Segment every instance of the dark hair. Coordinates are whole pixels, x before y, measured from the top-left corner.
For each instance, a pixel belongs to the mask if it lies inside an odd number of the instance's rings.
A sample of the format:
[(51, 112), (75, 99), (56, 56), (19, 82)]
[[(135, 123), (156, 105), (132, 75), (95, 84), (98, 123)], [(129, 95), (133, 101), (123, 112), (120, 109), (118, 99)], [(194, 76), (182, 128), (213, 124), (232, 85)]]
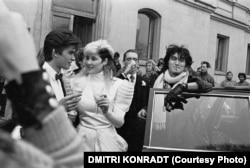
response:
[(103, 62), (107, 57), (108, 61), (113, 60), (112, 56), (108, 49), (107, 48), (103, 48), (99, 50), (98, 53), (102, 60)]
[(234, 74), (230, 71), (228, 71), (226, 74), (226, 77), (229, 73)]
[(163, 67), (165, 63), (164, 62), (164, 58), (159, 58), (157, 65), (158, 66), (163, 65)]
[(126, 51), (123, 56), (123, 61), (125, 61), (127, 53), (131, 52), (134, 53), (138, 54), (136, 50), (134, 49), (130, 49)]
[(112, 55), (107, 48), (104, 48), (100, 49), (98, 53), (100, 56), (103, 62), (107, 57), (108, 61), (106, 66), (110, 68), (113, 74), (117, 73), (116, 72), (116, 69)]
[(84, 48), (79, 48), (81, 49), (78, 49), (75, 55), (75, 62), (79, 69), (80, 68), (81, 70), (81, 66), (79, 62), (82, 62), (84, 58)]
[(180, 56), (178, 57), (184, 58), (186, 62), (186, 67), (190, 67), (192, 64), (193, 63), (192, 58), (190, 54), (188, 48), (187, 50), (184, 46), (180, 46), (180, 47), (176, 45), (170, 45), (167, 49), (165, 59), (164, 57), (164, 62), (165, 64), (162, 70), (162, 72), (166, 71), (168, 68), (168, 64), (170, 57), (176, 53)]
[(44, 53), (45, 61), (51, 61), (52, 59), (52, 52), (54, 48), (55, 52), (61, 54), (63, 50), (64, 49), (69, 46), (72, 45), (76, 45), (80, 42), (78, 38), (70, 30), (64, 29), (56, 29), (58, 30), (51, 31), (46, 37), (44, 43)]
[(241, 76), (243, 76), (246, 81), (246, 74), (244, 73), (238, 73), (238, 78)]
[(119, 58), (120, 56), (121, 55), (117, 52), (114, 53), (114, 58)]
[(201, 64), (202, 66), (202, 64), (206, 64), (207, 68), (211, 68), (211, 67), (210, 63), (206, 61), (202, 61)]

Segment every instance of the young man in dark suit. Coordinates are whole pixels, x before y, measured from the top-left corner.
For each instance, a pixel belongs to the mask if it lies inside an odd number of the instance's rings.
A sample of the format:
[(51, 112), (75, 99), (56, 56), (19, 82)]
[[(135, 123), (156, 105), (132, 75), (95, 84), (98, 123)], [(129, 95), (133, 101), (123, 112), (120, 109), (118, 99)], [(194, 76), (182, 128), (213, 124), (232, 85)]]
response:
[(128, 151), (142, 151), (144, 136), (146, 120), (140, 117), (138, 117), (138, 113), (142, 113), (146, 114), (147, 102), (147, 95), (149, 91), (149, 88), (147, 84), (143, 79), (141, 75), (138, 75), (138, 55), (135, 50), (130, 49), (130, 50), (125, 51), (123, 60), (124, 62), (124, 66), (119, 72), (117, 77), (126, 80), (128, 80), (135, 83), (134, 93), (131, 105), (129, 111), (126, 113), (125, 118), (125, 122), (123, 126), (121, 128), (117, 129), (118, 133), (127, 141), (128, 145)]
[(77, 46), (79, 42), (79, 41), (78, 37), (73, 34), (74, 33), (69, 30), (65, 29), (59, 29), (51, 31), (47, 36), (46, 36), (43, 49), (44, 51), (44, 57), (45, 61), (42, 67), (47, 73), (48, 74), (49, 82), (57, 100), (59, 104), (64, 106), (68, 112), (69, 112), (76, 109), (77, 108), (77, 104), (80, 99), (81, 94), (76, 94), (66, 95), (65, 81), (63, 81), (63, 78), (62, 69), (66, 70), (70, 68), (71, 64), (75, 59), (75, 54)]

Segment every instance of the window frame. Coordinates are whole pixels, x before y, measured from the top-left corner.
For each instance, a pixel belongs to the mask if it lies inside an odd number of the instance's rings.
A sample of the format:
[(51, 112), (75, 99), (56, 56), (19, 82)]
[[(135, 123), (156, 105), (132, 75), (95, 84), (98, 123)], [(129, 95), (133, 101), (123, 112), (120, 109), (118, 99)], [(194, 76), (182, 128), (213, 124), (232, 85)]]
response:
[(53, 30), (56, 29), (56, 24), (55, 26), (56, 21), (55, 23), (56, 18), (61, 18), (68, 19), (68, 24), (67, 22), (68, 26), (68, 29), (71, 30), (72, 30), (73, 17), (72, 16), (74, 15), (69, 15), (71, 14), (55, 11), (53, 11), (52, 14), (52, 22), (51, 26), (52, 25), (51, 29)]
[[(229, 42), (230, 38), (227, 36), (222, 35), (218, 34), (217, 37), (216, 49), (215, 64), (215, 70), (216, 74), (220, 74), (224, 75), (227, 71), (228, 60), (229, 48)], [(220, 58), (218, 57), (222, 57), (221, 63), (219, 62), (217, 64), (217, 59), (218, 59)], [(222, 44), (220, 42), (221, 40), (223, 44), (222, 49), (221, 51), (220, 49), (221, 47), (218, 45)], [(222, 51), (222, 56), (219, 56), (219, 52), (220, 54)], [(219, 61), (221, 60), (218, 60), (218, 62)], [(220, 67), (217, 66), (222, 66)]]
[(249, 66), (250, 62), (250, 44), (248, 44), (247, 47), (247, 51), (246, 64), (246, 68), (245, 72), (247, 76), (250, 76), (250, 64)]
[[(139, 14), (143, 14), (147, 16), (150, 20), (149, 34), (148, 44), (147, 51), (147, 59), (144, 59), (142, 60), (139, 56), (139, 64), (144, 66), (148, 58), (149, 59), (151, 59), (158, 60), (159, 56), (160, 41), (161, 19), (161, 15), (152, 9), (145, 8), (143, 9), (139, 9), (137, 17), (139, 22), (139, 17), (138, 19)], [(136, 36), (135, 47), (137, 49), (136, 47), (138, 39), (138, 35), (136, 32)], [(152, 40), (149, 40), (150, 39)]]
[(67, 13), (73, 15), (80, 16), (93, 19), (96, 19), (97, 12), (98, 0), (91, 0), (96, 2), (93, 3), (92, 9), (92, 12), (84, 11), (80, 11), (76, 9), (72, 9), (71, 7), (63, 6), (59, 6), (57, 5), (56, 0), (53, 0), (52, 5), (52, 11), (59, 12)]
[[(88, 39), (91, 38), (91, 40), (89, 40), (89, 42), (94, 40), (96, 36), (97, 26), (96, 27), (97, 12), (99, 4), (99, 1), (97, 0), (93, 0), (95, 1), (92, 6), (92, 12), (79, 11), (66, 6), (57, 6), (55, 2), (55, 0), (53, 0), (52, 7), (52, 14), (51, 25), (51, 29), (53, 30), (57, 27), (55, 22), (54, 22), (56, 17), (68, 19), (68, 26), (67, 28), (72, 31), (77, 34), (77, 32), (74, 32), (78, 28), (74, 27), (76, 23), (76, 18), (80, 18), (92, 20), (92, 29), (90, 33), (92, 33), (91, 35), (87, 37)], [(82, 43), (81, 46), (83, 46), (86, 44), (86, 40), (82, 39), (81, 38)]]

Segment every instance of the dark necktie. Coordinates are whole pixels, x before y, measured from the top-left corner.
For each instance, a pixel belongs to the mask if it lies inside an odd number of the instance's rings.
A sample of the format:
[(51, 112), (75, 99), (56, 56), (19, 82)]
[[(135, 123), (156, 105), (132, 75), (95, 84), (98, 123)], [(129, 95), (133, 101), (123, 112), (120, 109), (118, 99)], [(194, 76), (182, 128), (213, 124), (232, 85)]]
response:
[(55, 77), (56, 80), (60, 80), (60, 81), (62, 88), (64, 96), (66, 96), (66, 92), (63, 81), (62, 76), (64, 75), (60, 74), (56, 74)]
[(132, 74), (130, 77), (131, 82), (134, 83), (135, 78)]

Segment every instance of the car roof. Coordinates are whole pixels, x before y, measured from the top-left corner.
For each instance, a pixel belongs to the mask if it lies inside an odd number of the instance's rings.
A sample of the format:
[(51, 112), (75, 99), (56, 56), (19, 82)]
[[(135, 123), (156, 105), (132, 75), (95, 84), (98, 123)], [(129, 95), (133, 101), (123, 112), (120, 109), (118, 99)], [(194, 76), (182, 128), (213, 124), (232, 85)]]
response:
[(208, 92), (212, 94), (213, 93), (228, 94), (244, 95), (250, 95), (250, 86), (236, 86), (232, 87), (213, 87), (213, 90), (210, 92)]

